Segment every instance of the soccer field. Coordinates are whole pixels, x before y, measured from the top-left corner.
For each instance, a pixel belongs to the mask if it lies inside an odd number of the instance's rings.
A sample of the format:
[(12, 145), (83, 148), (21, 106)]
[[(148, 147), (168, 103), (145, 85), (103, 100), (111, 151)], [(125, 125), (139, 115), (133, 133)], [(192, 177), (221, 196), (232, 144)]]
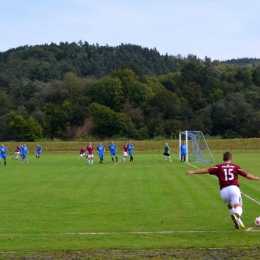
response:
[[(207, 175), (185, 175), (186, 170), (211, 166), (214, 164), (196, 164), (190, 165), (179, 162), (177, 154), (172, 154), (173, 162), (164, 162), (162, 153), (147, 153), (135, 152), (134, 157), (134, 163), (112, 163), (109, 154), (105, 154), (104, 165), (100, 165), (96, 154), (93, 166), (89, 166), (85, 159), (78, 160), (78, 153), (45, 153), (40, 159), (36, 159), (34, 154), (28, 154), (29, 164), (13, 160), (9, 153), (6, 166), (1, 163), (0, 201), (1, 205), (0, 218), (0, 251), (68, 250), (107, 249), (140, 249), (163, 248), (207, 248), (259, 246), (260, 229), (254, 225), (254, 218), (260, 215), (260, 182), (252, 181), (240, 177), (240, 182), (244, 207), (242, 219), (246, 227), (245, 230), (235, 230), (227, 209), (220, 197), (217, 178)], [(247, 172), (259, 176), (258, 169), (258, 153), (242, 153), (236, 152), (234, 156), (234, 163), (238, 164)], [(222, 162), (222, 153), (214, 153), (215, 163)]]

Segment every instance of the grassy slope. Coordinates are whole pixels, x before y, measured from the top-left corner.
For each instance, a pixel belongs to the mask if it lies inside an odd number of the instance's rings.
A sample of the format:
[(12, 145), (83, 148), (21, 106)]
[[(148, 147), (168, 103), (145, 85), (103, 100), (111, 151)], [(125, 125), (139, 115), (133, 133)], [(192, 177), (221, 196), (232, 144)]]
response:
[[(121, 163), (113, 165), (107, 153), (104, 165), (99, 165), (96, 158), (94, 166), (88, 166), (85, 160), (77, 160), (78, 153), (45, 154), (39, 159), (35, 159), (34, 154), (29, 155), (30, 164), (22, 164), (9, 158), (7, 167), (1, 165), (0, 201), (1, 205), (0, 218), (0, 251), (65, 250), (104, 249), (123, 249), (211, 247), (229, 247), (258, 246), (259, 232), (247, 232), (234, 229), (226, 207), (220, 199), (217, 180), (209, 175), (186, 176), (185, 171), (191, 167), (174, 159), (173, 163), (163, 162), (161, 151), (152, 153), (135, 153), (135, 163)], [(254, 231), (259, 231), (253, 224), (254, 218), (260, 214), (259, 205), (243, 195), (244, 208), (243, 220), (247, 228), (252, 226)], [(235, 161), (251, 173), (257, 174), (258, 168), (258, 153), (235, 153)], [(259, 183), (241, 178), (240, 182), (242, 191), (251, 197), (260, 200)], [(221, 161), (221, 153), (214, 153), (215, 161)], [(196, 165), (196, 167), (205, 167), (210, 165)]]

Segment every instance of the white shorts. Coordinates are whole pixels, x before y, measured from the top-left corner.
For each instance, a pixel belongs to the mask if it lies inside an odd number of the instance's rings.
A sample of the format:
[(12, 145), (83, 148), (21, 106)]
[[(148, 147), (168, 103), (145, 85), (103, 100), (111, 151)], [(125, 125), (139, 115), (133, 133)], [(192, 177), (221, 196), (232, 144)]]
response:
[(88, 158), (94, 158), (94, 155), (92, 154), (88, 154)]
[(126, 157), (128, 156), (128, 153), (127, 152), (123, 152), (123, 156)]
[(21, 153), (19, 152), (15, 152), (15, 155), (19, 155)]
[(224, 188), (220, 191), (221, 197), (224, 202), (226, 205), (230, 204), (235, 205), (233, 204), (238, 204), (238, 203), (242, 204), (242, 199), (240, 189), (236, 185), (232, 185)]

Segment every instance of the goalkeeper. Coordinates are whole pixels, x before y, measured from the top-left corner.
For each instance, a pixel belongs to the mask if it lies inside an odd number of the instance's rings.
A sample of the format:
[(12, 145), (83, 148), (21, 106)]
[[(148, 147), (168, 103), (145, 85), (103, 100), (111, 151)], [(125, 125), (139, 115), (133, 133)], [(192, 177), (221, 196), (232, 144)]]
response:
[(163, 152), (164, 161), (167, 161), (167, 156), (169, 159), (171, 163), (172, 161), (170, 154), (170, 148), (167, 142), (164, 142), (164, 154)]

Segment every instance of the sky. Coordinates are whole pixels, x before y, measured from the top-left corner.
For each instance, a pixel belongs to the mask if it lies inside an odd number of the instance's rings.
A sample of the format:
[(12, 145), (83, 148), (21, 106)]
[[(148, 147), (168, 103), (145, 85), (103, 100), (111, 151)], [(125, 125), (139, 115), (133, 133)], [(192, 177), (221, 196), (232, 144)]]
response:
[(254, 0), (121, 0), (0, 0), (0, 52), (26, 45), (30, 46), (64, 42), (70, 43), (79, 41), (115, 47), (121, 44), (132, 44), (150, 48), (155, 48), (163, 55), (180, 55), (186, 58), (190, 53), (204, 60), (206, 56), (212, 60), (224, 60), (242, 58), (260, 58), (260, 31), (259, 27), (260, 21), (260, 0)]

